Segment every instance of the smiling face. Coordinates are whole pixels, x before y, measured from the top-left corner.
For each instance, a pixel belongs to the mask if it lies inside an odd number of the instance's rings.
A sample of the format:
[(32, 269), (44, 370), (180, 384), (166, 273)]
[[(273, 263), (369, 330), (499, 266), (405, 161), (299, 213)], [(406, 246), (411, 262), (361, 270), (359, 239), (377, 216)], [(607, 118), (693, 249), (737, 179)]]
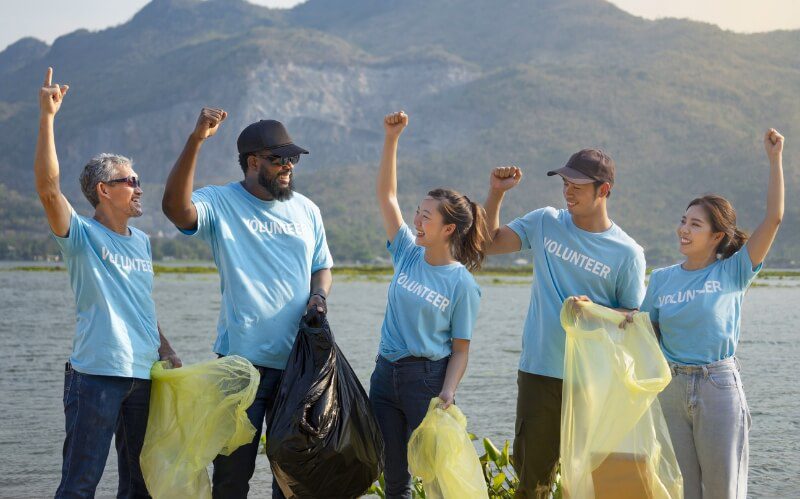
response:
[(132, 181), (124, 181), (120, 179), (130, 179), (134, 178), (138, 180), (139, 177), (130, 164), (118, 164), (115, 168), (115, 172), (110, 182), (101, 182), (97, 184), (98, 196), (101, 203), (106, 203), (113, 211), (124, 215), (128, 217), (140, 217), (143, 213), (141, 202), (143, 191), (140, 186), (134, 186)]
[(588, 216), (593, 214), (602, 209), (603, 203), (610, 188), (610, 184), (606, 183), (598, 187), (591, 183), (574, 183), (563, 177), (563, 195), (566, 202), (568, 211), (574, 216)]
[(677, 228), (677, 232), (679, 245), (679, 251), (686, 256), (699, 256), (703, 257), (710, 254), (716, 254), (716, 250), (725, 233), (721, 232), (713, 232), (713, 228), (707, 212), (701, 205), (692, 205), (686, 211), (682, 218), (680, 223)]
[(420, 204), (417, 209), (414, 219), (414, 226), (416, 230), (416, 244), (423, 247), (432, 247), (447, 244), (455, 228), (455, 224), (445, 224), (444, 219), (439, 209), (440, 201), (436, 200), (431, 197), (426, 197)]
[(257, 181), (273, 198), (279, 201), (284, 201), (290, 199), (293, 193), (293, 172), (295, 165), (289, 161), (286, 165), (276, 164), (269, 159), (269, 151), (265, 150), (251, 156), (257, 175)]

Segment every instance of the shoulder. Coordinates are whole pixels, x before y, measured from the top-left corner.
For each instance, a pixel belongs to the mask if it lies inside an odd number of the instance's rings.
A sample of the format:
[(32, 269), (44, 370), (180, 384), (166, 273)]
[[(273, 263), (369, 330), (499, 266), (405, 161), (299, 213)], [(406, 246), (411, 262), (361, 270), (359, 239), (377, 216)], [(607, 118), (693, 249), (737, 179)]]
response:
[(292, 198), (284, 202), (288, 203), (292, 208), (304, 210), (315, 216), (320, 216), (320, 209), (314, 202), (304, 195), (295, 191), (291, 197)]
[(614, 225), (610, 234), (615, 242), (620, 246), (622, 254), (628, 258), (639, 259), (644, 259), (644, 248), (640, 245), (619, 226), (615, 224)]
[(149, 235), (143, 231), (133, 226), (128, 226), (130, 231), (131, 231), (131, 236), (139, 240), (149, 241)]
[(223, 185), (209, 185), (196, 189), (192, 194), (194, 199), (210, 200), (229, 199), (233, 196), (237, 196), (241, 194), (240, 187), (238, 182), (233, 182)]
[(474, 276), (465, 266), (461, 265), (457, 272), (457, 289), (461, 291), (465, 294), (477, 293), (480, 297), (481, 290)]
[(670, 266), (659, 268), (653, 270), (650, 275), (650, 284), (661, 282), (667, 279), (672, 275), (679, 270), (681, 264), (675, 264)]

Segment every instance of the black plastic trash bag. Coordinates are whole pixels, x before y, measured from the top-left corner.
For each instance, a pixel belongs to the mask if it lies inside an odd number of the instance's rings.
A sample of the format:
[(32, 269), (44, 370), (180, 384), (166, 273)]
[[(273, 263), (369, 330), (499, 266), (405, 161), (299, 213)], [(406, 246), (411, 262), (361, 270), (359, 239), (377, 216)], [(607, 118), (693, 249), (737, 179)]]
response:
[(275, 478), (287, 498), (353, 498), (363, 495), (382, 472), (384, 460), (384, 446), (378, 426), (370, 407), (367, 395), (354, 372), (335, 342), (325, 316), (310, 313), (301, 320), (300, 328), (281, 381), (267, 435), (266, 450)]

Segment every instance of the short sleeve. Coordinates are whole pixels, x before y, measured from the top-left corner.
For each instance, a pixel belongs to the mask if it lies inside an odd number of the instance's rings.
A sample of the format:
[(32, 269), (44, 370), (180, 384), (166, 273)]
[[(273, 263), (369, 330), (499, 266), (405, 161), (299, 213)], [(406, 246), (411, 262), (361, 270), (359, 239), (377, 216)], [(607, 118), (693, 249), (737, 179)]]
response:
[(651, 322), (655, 323), (659, 323), (659, 312), (655, 305), (655, 297), (657, 292), (656, 290), (658, 277), (657, 276), (657, 272), (651, 273), (650, 281), (640, 308), (641, 311), (649, 313)]
[(51, 232), (54, 239), (60, 248), (64, 255), (73, 254), (83, 249), (87, 243), (86, 224), (85, 220), (70, 206), (71, 213), (70, 216), (70, 224), (68, 234), (64, 237), (60, 237)]
[(322, 269), (327, 269), (333, 267), (333, 260), (327, 242), (324, 226), (320, 212), (316, 207), (312, 211), (314, 231), (315, 241), (311, 270), (312, 274)]
[(730, 257), (721, 262), (723, 272), (732, 279), (735, 284), (741, 289), (747, 288), (752, 282), (763, 266), (763, 262), (754, 268), (749, 253), (747, 244)]
[(543, 208), (531, 212), (510, 222), (507, 226), (517, 234), (521, 241), (521, 249), (526, 250), (531, 248), (531, 240), (537, 235), (537, 231), (540, 229), (542, 217), (545, 209)]
[(397, 267), (400, 261), (407, 255), (416, 248), (418, 248), (415, 243), (415, 237), (407, 225), (403, 224), (398, 230), (393, 240), (387, 243), (387, 248), (392, 257), (393, 266)]
[(216, 200), (216, 189), (212, 186), (207, 186), (193, 192), (192, 196), (192, 200), (197, 212), (197, 228), (193, 230), (189, 230), (179, 229), (183, 234), (191, 236), (197, 236), (205, 240), (209, 240), (213, 232), (213, 228), (216, 220), (216, 212), (215, 208)]
[(625, 261), (620, 269), (617, 280), (616, 296), (619, 307), (629, 309), (639, 309), (645, 294), (645, 274), (646, 266), (644, 254), (638, 247), (636, 253), (632, 258)]
[(451, 327), (451, 332), (452, 338), (458, 339), (471, 340), (473, 328), (476, 322), (479, 311), (481, 294), (480, 287), (472, 281), (471, 285), (459, 287), (463, 290), (455, 301), (452, 312)]

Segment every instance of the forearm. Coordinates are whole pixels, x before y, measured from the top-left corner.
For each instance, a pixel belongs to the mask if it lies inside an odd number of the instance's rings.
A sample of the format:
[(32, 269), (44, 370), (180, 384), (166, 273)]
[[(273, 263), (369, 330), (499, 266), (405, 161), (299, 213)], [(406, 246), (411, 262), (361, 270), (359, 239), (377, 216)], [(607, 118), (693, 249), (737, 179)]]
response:
[(500, 191), (490, 188), (484, 206), (486, 213), (486, 219), (488, 231), (492, 239), (495, 238), (500, 227), (500, 210), (505, 193), (504, 191)]
[(47, 196), (54, 196), (60, 194), (59, 175), (59, 167), (56, 150), (54, 135), (54, 115), (42, 114), (39, 121), (39, 129), (35, 152), (34, 167), (34, 172), (37, 192), (43, 198)]
[(162, 208), (166, 216), (174, 223), (180, 226), (188, 222), (192, 222), (192, 203), (193, 179), (195, 172), (197, 159), (203, 140), (195, 138), (192, 134), (188, 139), (184, 148), (172, 169), (166, 182), (162, 204)]
[(376, 197), (381, 204), (387, 201), (396, 200), (397, 194), (396, 160), (397, 154), (399, 137), (391, 137), (387, 135), (385, 139), (376, 185)]
[(321, 294), (325, 299), (329, 295), (332, 284), (332, 273), (330, 269), (321, 269), (312, 274), (310, 285), (310, 294)]
[(779, 157), (775, 160), (770, 162), (770, 170), (767, 197), (766, 212), (764, 222), (776, 226), (781, 223), (784, 213), (784, 183), (782, 163), (782, 157)]
[(466, 370), (468, 362), (468, 350), (466, 351), (454, 351), (449, 360), (444, 382), (443, 389), (444, 392), (455, 394), (458, 386)]
[(159, 322), (157, 326), (159, 334), (160, 344), (158, 352), (161, 357), (165, 356), (165, 354), (174, 353), (174, 351), (166, 337), (164, 336)]

